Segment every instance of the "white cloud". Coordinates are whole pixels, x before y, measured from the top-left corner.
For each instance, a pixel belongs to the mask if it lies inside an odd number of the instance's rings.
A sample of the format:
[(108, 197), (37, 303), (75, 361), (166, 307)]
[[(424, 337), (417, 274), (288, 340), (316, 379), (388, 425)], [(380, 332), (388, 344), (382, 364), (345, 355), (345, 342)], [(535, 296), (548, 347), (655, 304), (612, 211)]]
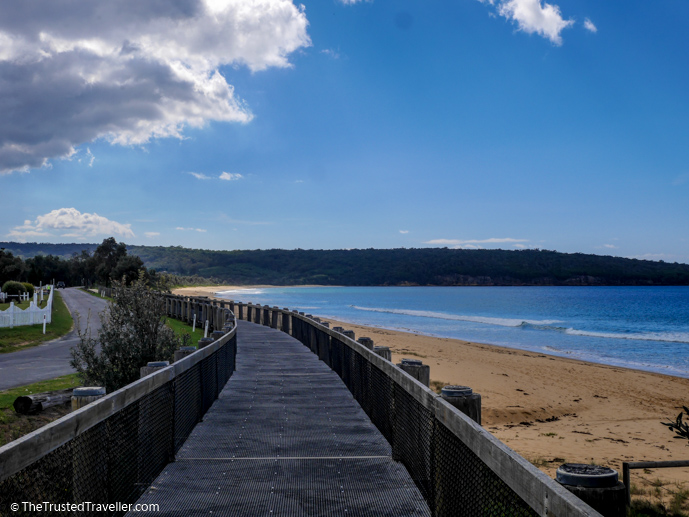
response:
[(399, 233), (403, 234), (407, 234), (410, 232), (407, 230), (399, 230)]
[(373, 0), (338, 0), (342, 3), (346, 5), (353, 5), (362, 2), (366, 2), (371, 1)]
[(219, 179), (224, 180), (230, 181), (242, 179), (243, 178), (242, 174), (236, 173), (234, 173), (222, 172), (219, 177)]
[(340, 58), (340, 54), (334, 50), (330, 49), (326, 49), (319, 51), (323, 54), (333, 59), (338, 59)]
[(617, 249), (618, 247), (618, 246), (611, 244), (604, 244), (603, 246), (604, 248), (613, 249)]
[(74, 208), (61, 208), (37, 217), (35, 221), (25, 220), (23, 225), (14, 227), (7, 236), (19, 240), (23, 241), (30, 237), (53, 237), (57, 236), (75, 238), (82, 238), (100, 235), (119, 235), (123, 237), (135, 237), (130, 224), (122, 224), (108, 219), (97, 214), (82, 213)]
[(584, 27), (591, 32), (596, 33), (598, 30), (594, 23), (588, 18), (586, 18), (584, 22)]
[(202, 173), (191, 172), (187, 173), (193, 176), (198, 179), (202, 180), (206, 180), (211, 179), (210, 177)]
[(536, 33), (550, 40), (554, 45), (562, 45), (561, 31), (574, 24), (574, 20), (565, 20), (562, 16), (558, 6), (545, 3), (541, 4), (541, 0), (478, 0), (483, 3), (487, 3), (495, 7), (500, 15), (518, 24), (519, 29), (530, 34)]
[(160, 235), (160, 232), (144, 232), (144, 235), (149, 238), (151, 238), (156, 237)]
[(204, 233), (208, 232), (207, 231), (206, 229), (194, 228), (176, 227), (176, 230), (185, 231), (194, 231)]
[(52, 158), (65, 158), (74, 155), (76, 146), (100, 138), (122, 145), (144, 144), (154, 138), (169, 137), (181, 138), (185, 127), (201, 127), (208, 121), (249, 122), (253, 115), (218, 69), (223, 65), (246, 66), (252, 71), (291, 66), (287, 57), (296, 50), (311, 44), (307, 31), (308, 23), (303, 6), (297, 6), (290, 0), (120, 0), (116, 2), (83, 0), (37, 0), (30, 2), (10, 2), (3, 5), (0, 21), (0, 127), (0, 172), (42, 167)]
[(470, 240), (448, 239), (437, 239), (425, 241), (426, 244), (436, 244), (453, 245), (476, 244), (487, 244), (510, 243), (519, 243), (528, 242), (528, 239), (500, 238), (490, 238), (488, 239), (477, 240), (475, 239)]

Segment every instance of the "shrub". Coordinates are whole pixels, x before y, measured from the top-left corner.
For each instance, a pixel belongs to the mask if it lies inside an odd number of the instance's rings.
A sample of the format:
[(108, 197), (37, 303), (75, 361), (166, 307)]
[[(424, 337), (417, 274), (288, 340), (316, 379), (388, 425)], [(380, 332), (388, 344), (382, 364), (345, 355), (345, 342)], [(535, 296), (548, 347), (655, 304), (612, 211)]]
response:
[(2, 288), (2, 292), (4, 292), (10, 295), (19, 295), (27, 291), (22, 283), (15, 281), (8, 281), (3, 284)]
[(165, 324), (166, 316), (163, 298), (147, 287), (142, 274), (128, 289), (123, 282), (114, 282), (113, 301), (101, 315), (102, 326), (97, 338), (80, 333), (80, 342), (71, 350), (72, 358), (70, 363), (77, 371), (83, 385), (105, 386), (107, 392), (111, 392), (139, 379), (139, 369), (150, 361), (174, 360), (174, 350), (188, 344), (190, 338), (187, 334), (185, 338), (180, 338)]
[(25, 288), (29, 295), (29, 297), (33, 297), (34, 293), (34, 288), (33, 284), (29, 283), (26, 283), (22, 282), (22, 284)]

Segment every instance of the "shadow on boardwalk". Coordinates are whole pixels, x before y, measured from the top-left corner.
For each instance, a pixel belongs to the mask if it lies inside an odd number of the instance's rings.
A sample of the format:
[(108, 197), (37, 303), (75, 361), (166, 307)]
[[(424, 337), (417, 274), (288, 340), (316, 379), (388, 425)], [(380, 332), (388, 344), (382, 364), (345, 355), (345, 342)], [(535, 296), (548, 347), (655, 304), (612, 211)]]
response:
[(237, 369), (215, 403), (195, 429), (179, 452), (175, 462), (168, 465), (138, 502), (160, 504), (160, 515), (203, 516), (320, 516), (333, 515), (356, 516), (388, 516), (431, 515), (427, 505), (403, 466), (392, 460), (389, 444), (370, 421), (337, 375), (298, 341), (277, 330), (241, 321), (238, 330)]

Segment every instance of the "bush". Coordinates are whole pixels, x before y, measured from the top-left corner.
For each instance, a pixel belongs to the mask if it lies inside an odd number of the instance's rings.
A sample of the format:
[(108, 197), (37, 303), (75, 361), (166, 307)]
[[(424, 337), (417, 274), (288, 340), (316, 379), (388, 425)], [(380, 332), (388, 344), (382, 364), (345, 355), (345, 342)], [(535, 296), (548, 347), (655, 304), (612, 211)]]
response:
[(139, 379), (139, 369), (151, 361), (173, 361), (176, 348), (187, 345), (190, 339), (188, 335), (184, 338), (179, 338), (165, 323), (166, 317), (163, 297), (147, 288), (142, 274), (128, 289), (123, 282), (114, 282), (113, 302), (109, 304), (108, 309), (101, 314), (102, 326), (97, 338), (79, 333), (80, 341), (71, 351), (72, 359), (70, 363), (77, 371), (83, 385), (104, 386), (107, 392), (111, 392)]
[(25, 287), (22, 283), (15, 281), (8, 281), (3, 284), (2, 288), (2, 292), (6, 293), (9, 295), (19, 295), (27, 291)]
[(29, 283), (26, 283), (22, 282), (22, 284), (25, 288), (29, 295), (29, 297), (33, 297), (34, 293), (34, 288), (33, 284)]

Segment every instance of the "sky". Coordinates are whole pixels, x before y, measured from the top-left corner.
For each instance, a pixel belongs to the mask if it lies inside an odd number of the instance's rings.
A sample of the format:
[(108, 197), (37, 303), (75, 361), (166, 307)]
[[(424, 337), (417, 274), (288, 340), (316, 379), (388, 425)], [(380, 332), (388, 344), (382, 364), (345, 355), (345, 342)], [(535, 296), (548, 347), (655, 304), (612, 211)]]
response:
[(99, 242), (110, 235), (129, 244), (219, 249), (465, 248), (544, 249), (689, 263), (689, 2), (678, 0), (611, 2), (574, 0), (318, 0), (295, 3), (288, 0), (27, 0), (0, 5), (0, 240), (28, 242)]

